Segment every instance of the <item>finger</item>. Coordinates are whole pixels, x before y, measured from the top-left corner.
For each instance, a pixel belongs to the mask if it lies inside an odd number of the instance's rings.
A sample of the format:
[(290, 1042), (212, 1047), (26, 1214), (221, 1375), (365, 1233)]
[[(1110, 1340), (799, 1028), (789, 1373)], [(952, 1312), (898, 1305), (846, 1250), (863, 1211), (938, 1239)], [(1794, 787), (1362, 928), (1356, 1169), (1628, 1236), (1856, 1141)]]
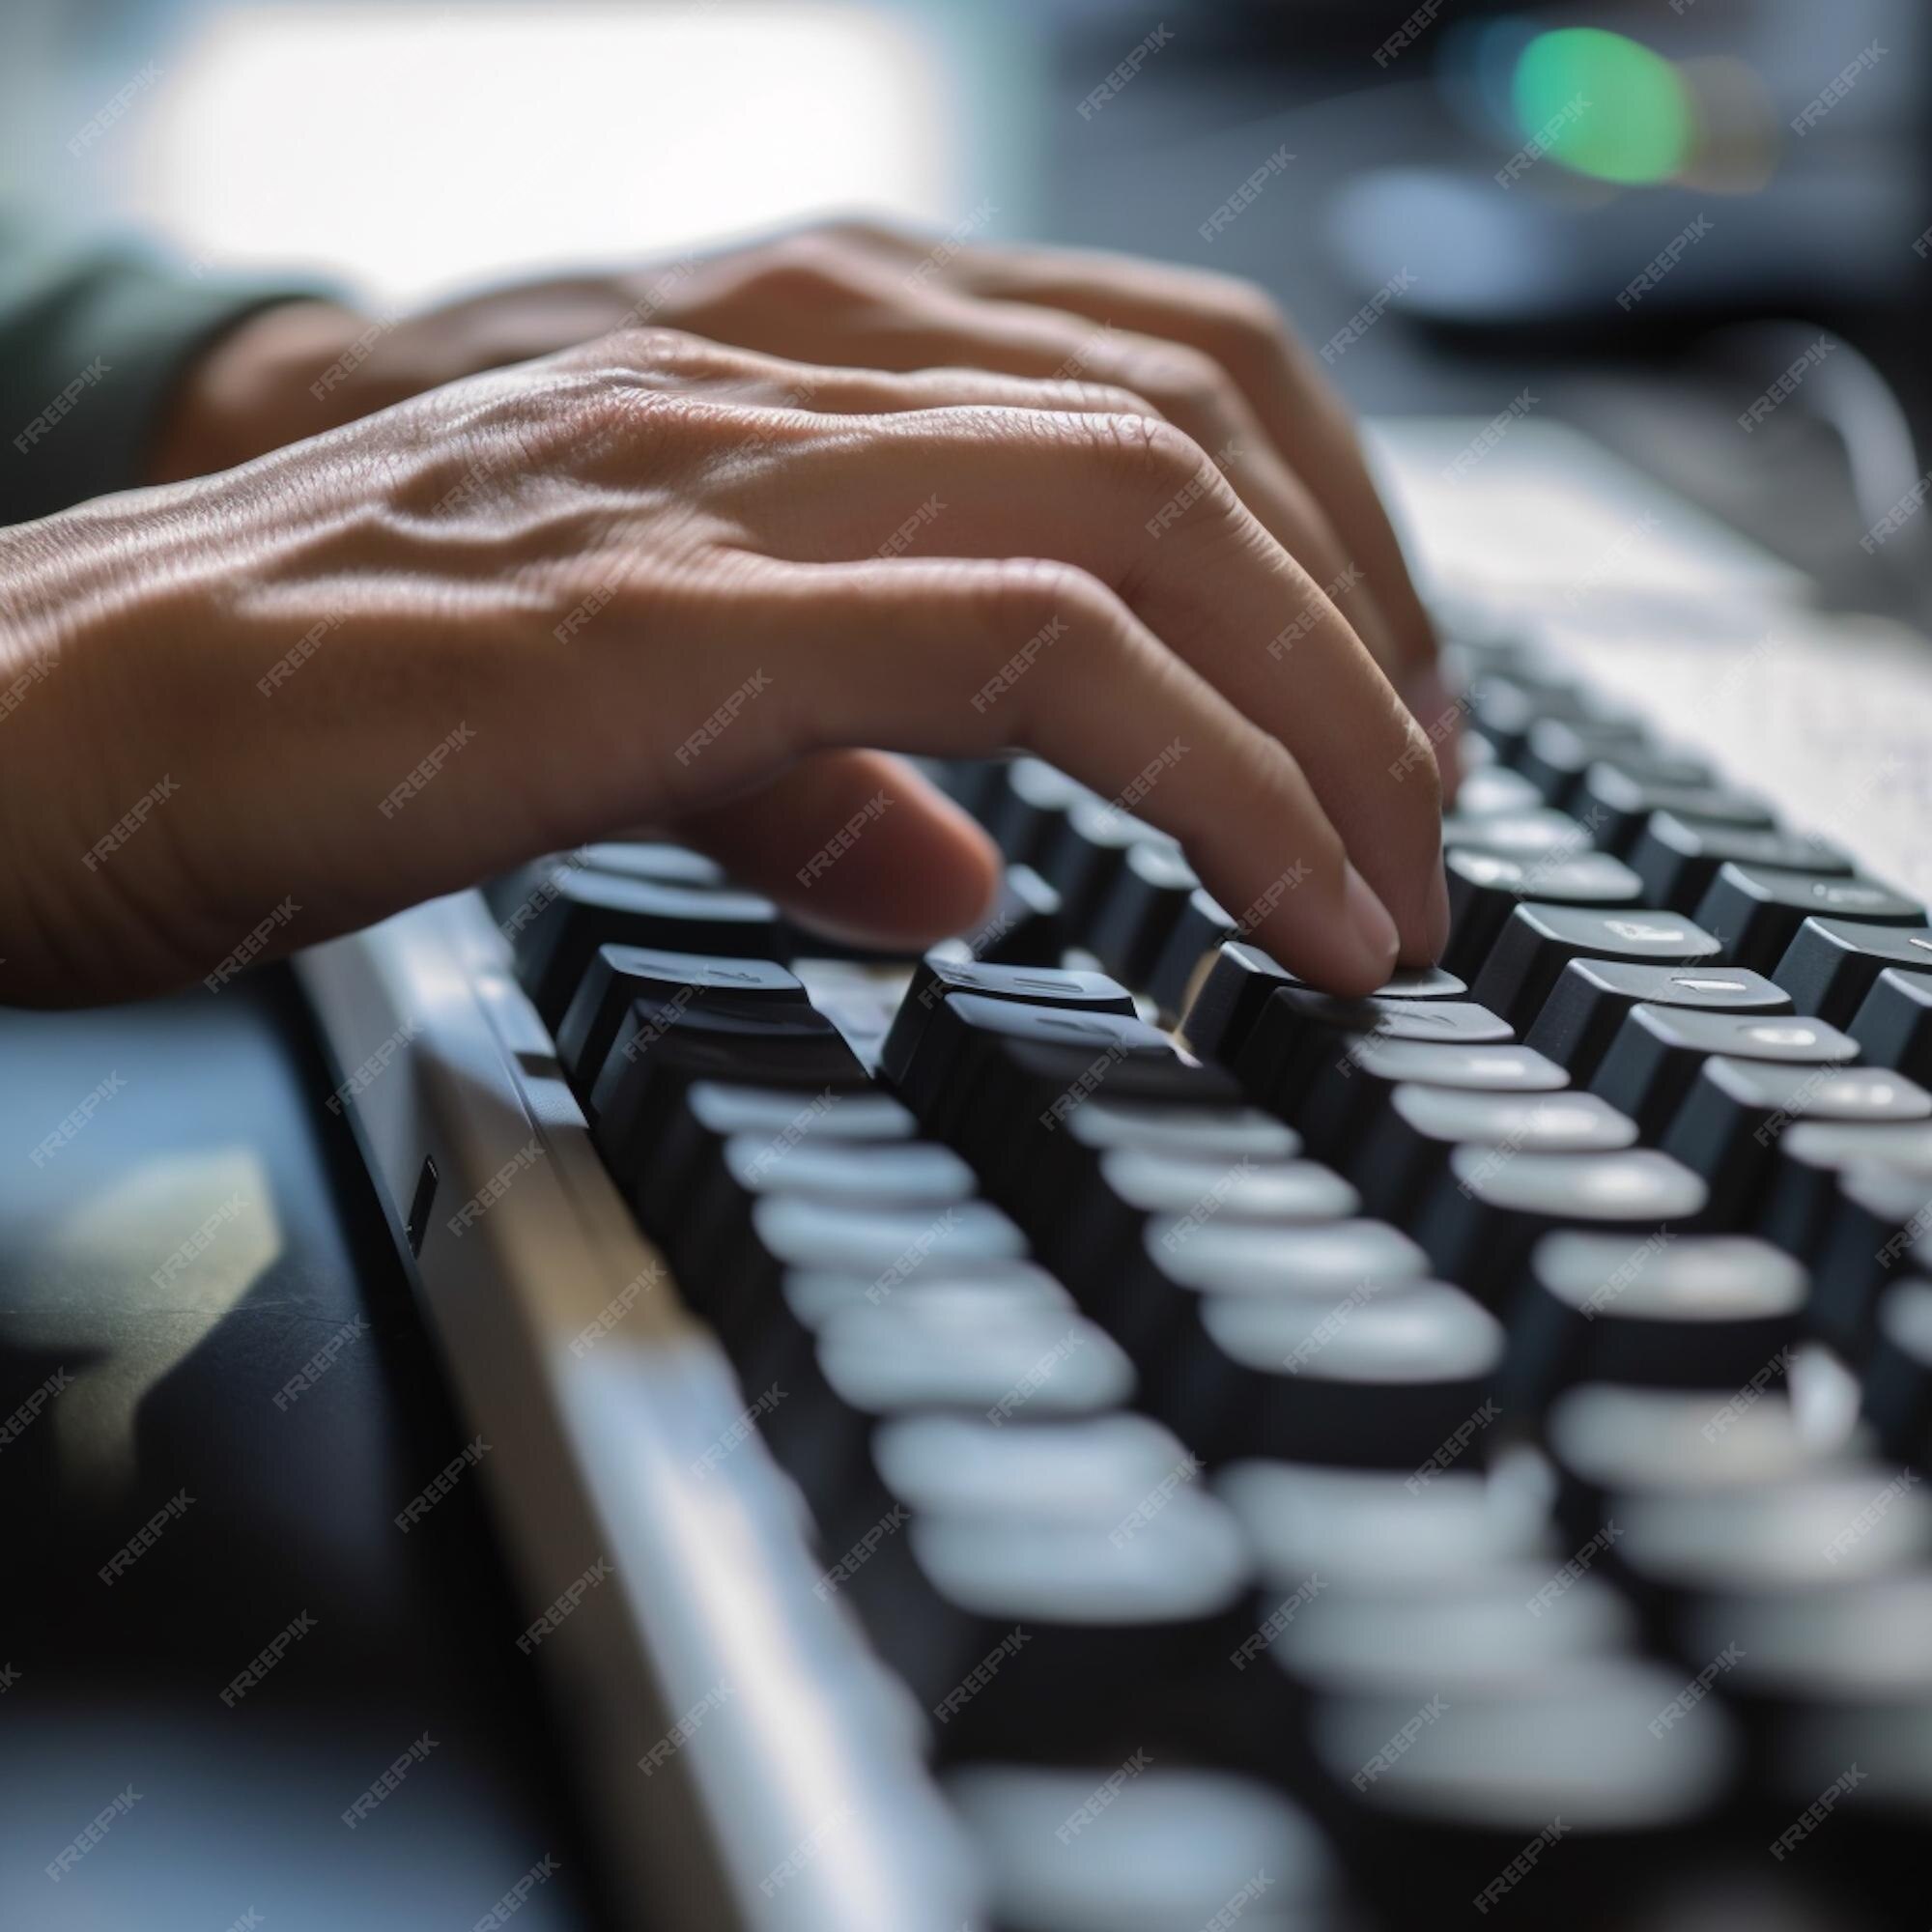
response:
[[(801, 922), (838, 938), (896, 950), (921, 950), (940, 938), (969, 929), (987, 914), (997, 893), (1002, 864), (996, 847), (973, 820), (904, 760), (880, 752), (852, 750), (818, 753), (762, 787), (678, 822), (675, 836), (714, 857), (739, 880), (774, 898)], [(837, 845), (838, 864), (823, 859)]]
[(1313, 982), (1356, 995), (1382, 984), (1397, 957), (1400, 939), (1390, 916), (1361, 876), (1294, 758), (1157, 639), (1105, 585), (1079, 570), (1047, 562), (873, 560), (861, 564), (790, 565), (777, 579), (794, 593), (779, 601), (807, 700), (797, 724), (808, 743), (831, 747), (858, 741), (944, 755), (982, 755), (1015, 744), (1033, 751), (1180, 839), (1211, 892), (1244, 916), (1261, 944)]
[(1340, 613), (1304, 569), (1261, 528), (1202, 451), (1170, 426), (1144, 418), (947, 411), (873, 418), (866, 438), (826, 438), (796, 446), (754, 486), (742, 514), (770, 554), (803, 562), (883, 556), (1044, 557), (1079, 567), (1115, 590), (1151, 631), (1293, 753), (1370, 882), (1397, 920), (1407, 958), (1431, 957), (1447, 936), (1435, 763), (1415, 725)]

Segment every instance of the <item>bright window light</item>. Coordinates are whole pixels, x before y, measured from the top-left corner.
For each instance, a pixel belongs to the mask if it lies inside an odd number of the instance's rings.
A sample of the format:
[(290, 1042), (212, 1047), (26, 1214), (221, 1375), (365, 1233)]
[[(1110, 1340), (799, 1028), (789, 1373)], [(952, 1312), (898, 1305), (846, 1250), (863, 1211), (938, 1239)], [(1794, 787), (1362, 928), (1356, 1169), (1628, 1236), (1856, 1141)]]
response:
[(132, 162), (126, 197), (128, 213), (193, 255), (223, 265), (299, 265), (396, 302), (516, 269), (622, 261), (816, 212), (868, 208), (945, 227), (971, 196), (959, 149), (960, 120), (939, 47), (910, 21), (875, 8), (800, 0), (672, 0), (662, 7), (567, 4), (518, 9), (408, 4), (301, 6), (215, 13), (180, 53)]

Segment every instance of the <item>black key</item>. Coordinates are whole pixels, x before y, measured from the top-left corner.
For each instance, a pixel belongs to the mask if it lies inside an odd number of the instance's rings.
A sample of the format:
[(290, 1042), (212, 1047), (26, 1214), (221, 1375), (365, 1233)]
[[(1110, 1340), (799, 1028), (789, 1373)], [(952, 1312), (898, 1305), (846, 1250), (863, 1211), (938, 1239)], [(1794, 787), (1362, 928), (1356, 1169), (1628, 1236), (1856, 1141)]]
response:
[(1719, 867), (1726, 862), (1821, 874), (1851, 874), (1850, 858), (1830, 842), (1808, 835), (1748, 829), (1699, 820), (1664, 811), (1652, 814), (1631, 848), (1630, 862), (1641, 880), (1647, 901), (1690, 914), (1700, 904)]
[(1616, 739), (1634, 746), (1643, 743), (1643, 728), (1636, 720), (1591, 696), (1573, 682), (1484, 674), (1468, 693), (1476, 724), (1505, 763), (1516, 763), (1524, 750), (1529, 731), (1540, 719), (1561, 719), (1594, 725), (1606, 744)]
[(1450, 851), (1445, 859), (1452, 921), (1451, 938), (1442, 964), (1450, 971), (1468, 980), (1479, 971), (1511, 912), (1524, 899), (1602, 908), (1635, 907), (1643, 903), (1642, 882), (1630, 868), (1608, 854), (1587, 853), (1530, 864), (1483, 852)]
[(1686, 754), (1634, 749), (1624, 730), (1614, 727), (1607, 732), (1573, 721), (1546, 720), (1532, 726), (1516, 768), (1548, 803), (1570, 810), (1593, 765), (1608, 764), (1638, 782), (1666, 785), (1697, 786), (1715, 783), (1715, 774), (1705, 762)]
[(1772, 975), (1791, 995), (1797, 1010), (1817, 1015), (1841, 1028), (1849, 1024), (1882, 974), (1889, 969), (1932, 971), (1932, 927), (1892, 928), (1850, 921), (1806, 917)]
[(729, 889), (724, 873), (715, 861), (682, 846), (657, 842), (606, 842), (587, 844), (572, 852), (549, 855), (484, 884), (484, 895), (506, 937), (514, 942), (553, 900), (557, 879), (582, 869), (639, 878), (662, 884), (719, 890)]
[(1413, 1470), (1435, 1455), (1473, 1415), (1486, 1426), (1504, 1344), (1500, 1324), (1461, 1291), (1436, 1282), (1380, 1291), (1353, 1290), (1336, 1299), (1203, 1295), (1192, 1309), (1197, 1326), (1150, 1393), (1151, 1404), (1211, 1464), (1237, 1453), (1298, 1461)]
[(1878, 1163), (1932, 1180), (1932, 1121), (1868, 1122), (1830, 1121), (1799, 1121), (1776, 1137), (1776, 1170), (1766, 1187), (1759, 1227), (1767, 1238), (1806, 1261), (1821, 1254), (1829, 1222), (1836, 1205), (1840, 1176), (1856, 1166)]
[(1469, 1145), (1496, 1151), (1574, 1153), (1616, 1151), (1634, 1145), (1637, 1137), (1636, 1124), (1593, 1094), (1572, 1092), (1527, 1095), (1413, 1085), (1396, 1086), (1384, 1112), (1371, 1124), (1350, 1166), (1372, 1209), (1400, 1218), (1439, 1180), (1456, 1147)]
[(1585, 1154), (1527, 1153), (1465, 1147), (1451, 1152), (1447, 1177), (1418, 1208), (1416, 1235), (1441, 1275), (1460, 1282), (1488, 1307), (1506, 1308), (1526, 1272), (1530, 1251), (1544, 1235), (1567, 1228), (1608, 1235), (1662, 1232), (1673, 1236), (1690, 1232), (1706, 1209), (1709, 1189), (1697, 1175), (1665, 1153), (1640, 1149)]
[(1825, 876), (1729, 862), (1719, 868), (1697, 908), (1698, 923), (1719, 937), (1733, 962), (1775, 976), (1775, 970), (1806, 918), (1815, 917), (1890, 926), (1925, 927), (1925, 907), (1860, 875)]
[(1896, 1070), (1922, 1083), (1932, 1078), (1932, 976), (1890, 968), (1881, 972), (1848, 1024), (1847, 1030), (1867, 1061)]
[(1350, 1293), (1410, 1285), (1427, 1277), (1425, 1253), (1406, 1235), (1381, 1222), (1357, 1220), (1299, 1227), (1280, 1227), (1214, 1221), (1182, 1233), (1177, 1220), (1155, 1220), (1147, 1230), (1146, 1242), (1171, 1285), (1198, 1293), (1275, 1299), (1316, 1299), (1327, 1306)]
[(1037, 863), (1039, 870), (1062, 895), (1068, 925), (1075, 944), (1090, 945), (1095, 915), (1134, 846), (1151, 843), (1179, 856), (1177, 840), (1115, 806), (1091, 795), (1074, 798), (1064, 814), (1051, 820)]
[(1200, 881), (1179, 849), (1171, 843), (1139, 838), (1128, 846), (1120, 866), (1111, 873), (1105, 892), (1088, 923), (1084, 942), (1110, 971), (1133, 986), (1147, 986)]
[(990, 962), (1021, 964), (1051, 964), (1058, 960), (1068, 942), (1061, 895), (1029, 866), (1015, 864), (1006, 867), (997, 902), (983, 922), (959, 942), (970, 958)]
[(1445, 1087), (1477, 1094), (1529, 1095), (1557, 1092), (1570, 1084), (1562, 1067), (1521, 1044), (1458, 1046), (1364, 1035), (1350, 1045), (1344, 1058), (1323, 1068), (1299, 1096), (1297, 1123), (1311, 1145), (1347, 1169), (1358, 1166), (1353, 1153), (1363, 1135), (1384, 1115), (1395, 1089), (1406, 1084)]
[(556, 1030), (558, 1057), (573, 1084), (586, 1091), (601, 1069), (630, 1003), (640, 998), (674, 1010), (714, 990), (747, 1001), (804, 1007), (810, 1004), (803, 984), (789, 969), (776, 962), (749, 958), (708, 957), (619, 945), (600, 947)]
[(957, 803), (976, 818), (984, 821), (989, 802), (1004, 781), (1005, 760), (993, 758), (937, 758), (921, 761), (923, 769)]
[(1544, 796), (1528, 777), (1503, 766), (1489, 765), (1465, 774), (1454, 803), (1457, 813), (1471, 818), (1494, 813), (1532, 810), (1545, 802)]
[(1503, 925), (1472, 988), (1471, 997), (1527, 1032), (1567, 963), (1577, 958), (1672, 966), (1698, 966), (1718, 960), (1720, 949), (1716, 939), (1679, 915), (1639, 910), (1605, 911), (1530, 902), (1518, 905)]
[(980, 814), (983, 824), (1010, 862), (1037, 867), (1041, 855), (1075, 801), (1095, 796), (1088, 788), (1040, 759), (1023, 756), (1005, 764)]
[(1236, 921), (1204, 888), (1193, 893), (1179, 910), (1151, 971), (1146, 988), (1163, 1014), (1178, 1015), (1188, 1008), (1205, 961), (1214, 956), (1220, 948), (1242, 937)]
[(1787, 1127), (1805, 1120), (1861, 1122), (1909, 1122), (1932, 1117), (1932, 1094), (1887, 1069), (1857, 1066), (1810, 1067), (1717, 1056), (1705, 1064), (1665, 1133), (1662, 1145), (1711, 1182), (1713, 1214), (1722, 1226), (1742, 1225), (1756, 1209), (1758, 1194), (1773, 1164), (1777, 1140)]
[(1807, 1289), (1805, 1270), (1780, 1250), (1749, 1237), (1689, 1236), (1666, 1241), (1652, 1234), (1607, 1236), (1568, 1233), (1547, 1236), (1531, 1254), (1530, 1284), (1512, 1315), (1504, 1387), (1512, 1413), (1540, 1414), (1563, 1390), (1587, 1381), (1720, 1391), (1725, 1398), (1800, 1339)]
[(1838, 1187), (1822, 1213), (1813, 1266), (1812, 1326), (1820, 1336), (1854, 1363), (1865, 1358), (1872, 1344), (1877, 1305), (1886, 1289), (1917, 1262), (1917, 1245), (1932, 1222), (1932, 1176), (1871, 1163), (1850, 1165), (1838, 1176)]
[(957, 961), (932, 952), (916, 965), (880, 1055), (880, 1072), (895, 1083), (902, 1080), (935, 1009), (949, 993), (964, 993), (1055, 1009), (1114, 1013), (1135, 1018), (1134, 1003), (1124, 988), (1100, 974), (1038, 967), (1011, 966), (982, 961)]
[[(1252, 945), (1232, 941), (1222, 947), (1186, 1013), (1181, 1028), (1193, 1052), (1228, 1065), (1236, 1062), (1256, 1018), (1273, 991), (1285, 987), (1305, 989), (1305, 983)], [(1467, 990), (1461, 980), (1437, 967), (1401, 971), (1373, 996), (1378, 1000), (1460, 1000)]]
[(1240, 1106), (1194, 1108), (1165, 1103), (1120, 1101), (1093, 1097), (1067, 1120), (1067, 1133), (1080, 1146), (1098, 1151), (1118, 1149), (1230, 1162), (1290, 1160), (1300, 1151), (1300, 1140), (1291, 1127), (1255, 1108)]
[(1628, 1012), (1641, 1004), (1766, 1016), (1790, 1011), (1789, 998), (1781, 987), (1749, 971), (1718, 967), (1684, 969), (1577, 959), (1565, 968), (1527, 1035), (1527, 1042), (1565, 1066), (1578, 1084), (1590, 1085)]
[(601, 946), (614, 944), (703, 955), (731, 955), (768, 961), (785, 958), (789, 952), (776, 907), (761, 895), (579, 868), (557, 872), (551, 882), (553, 895), (521, 929), (515, 940), (516, 975), (553, 1034)]
[(1569, 856), (1591, 849), (1592, 841), (1588, 829), (1567, 814), (1546, 807), (1528, 810), (1467, 815), (1458, 811), (1446, 815), (1441, 826), (1444, 848), (1484, 851), (1534, 864), (1552, 857)]
[(1720, 1013), (1693, 1008), (1638, 1004), (1626, 1010), (1620, 1028), (1590, 1078), (1591, 1090), (1636, 1121), (1646, 1138), (1655, 1139), (1664, 1131), (1707, 1059), (1714, 1055), (1812, 1067), (1850, 1063), (1858, 1058), (1858, 1044), (1852, 1037), (1815, 1019), (1781, 1014), (1763, 1018), (1747, 1014)]
[(1233, 1064), (1246, 1091), (1263, 1106), (1294, 1119), (1303, 1094), (1322, 1074), (1345, 1065), (1351, 1047), (1365, 1037), (1393, 1042), (1426, 1042), (1456, 1046), (1507, 1044), (1515, 1037), (1507, 1022), (1476, 1004), (1451, 1001), (1343, 1000), (1324, 994), (1291, 987), (1279, 989), (1264, 1004)]
[(1932, 1466), (1932, 1284), (1918, 1277), (1900, 1281), (1884, 1293), (1876, 1312), (1874, 1346), (1866, 1365), (1863, 1383), (1863, 1412), (1874, 1427), (1886, 1454), (1921, 1471)]
[(1653, 813), (1669, 812), (1688, 822), (1759, 832), (1776, 832), (1778, 821), (1762, 799), (1714, 782), (1685, 784), (1659, 781), (1610, 762), (1592, 766), (1573, 807), (1603, 848), (1627, 857), (1639, 838)]
[(1236, 1915), (1257, 1898), (1265, 1898), (1263, 1932), (1292, 1925), (1309, 1932), (1337, 1932), (1347, 1921), (1334, 1861), (1324, 1840), (1305, 1816), (1266, 1786), (1219, 1772), (1141, 1764), (1124, 1780), (1115, 1760), (1062, 1769), (1035, 1763), (978, 1765), (957, 1772), (945, 1787), (985, 1869), (993, 1922), (1024, 1932), (1151, 1932), (1239, 1923)]

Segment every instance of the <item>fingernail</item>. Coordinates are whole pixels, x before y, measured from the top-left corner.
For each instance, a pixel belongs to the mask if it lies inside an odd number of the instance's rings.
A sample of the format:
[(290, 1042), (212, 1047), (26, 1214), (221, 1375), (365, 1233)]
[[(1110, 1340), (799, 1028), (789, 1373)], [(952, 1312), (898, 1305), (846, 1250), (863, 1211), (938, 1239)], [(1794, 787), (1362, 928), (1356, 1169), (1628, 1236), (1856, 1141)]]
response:
[(1352, 863), (1345, 862), (1343, 901), (1349, 923), (1366, 967), (1376, 972), (1378, 984), (1389, 978), (1400, 949), (1399, 933), (1391, 915)]

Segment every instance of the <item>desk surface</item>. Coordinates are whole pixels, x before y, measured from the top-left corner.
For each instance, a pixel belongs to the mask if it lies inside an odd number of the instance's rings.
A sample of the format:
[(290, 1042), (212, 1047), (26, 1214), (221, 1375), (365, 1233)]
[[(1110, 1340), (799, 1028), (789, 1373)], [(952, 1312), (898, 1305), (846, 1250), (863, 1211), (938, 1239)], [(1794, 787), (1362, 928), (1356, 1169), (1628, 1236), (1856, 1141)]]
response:
[[(515, 1648), (519, 1623), (469, 1467), (406, 1533), (393, 1520), (465, 1447), (401, 1270), (286, 968), (220, 993), (87, 1013), (0, 1016), (0, 1501), (14, 1553), (0, 1608), (0, 1922), (23, 1932), (220, 1932), (238, 1921), (272, 1932), (473, 1926), (524, 1876), (554, 1860), (515, 1917), (520, 1932), (583, 1932), (601, 1922), (560, 1752), (543, 1725), (533, 1663)], [(383, 1791), (385, 1775), (426, 1736), (433, 1742)]]

